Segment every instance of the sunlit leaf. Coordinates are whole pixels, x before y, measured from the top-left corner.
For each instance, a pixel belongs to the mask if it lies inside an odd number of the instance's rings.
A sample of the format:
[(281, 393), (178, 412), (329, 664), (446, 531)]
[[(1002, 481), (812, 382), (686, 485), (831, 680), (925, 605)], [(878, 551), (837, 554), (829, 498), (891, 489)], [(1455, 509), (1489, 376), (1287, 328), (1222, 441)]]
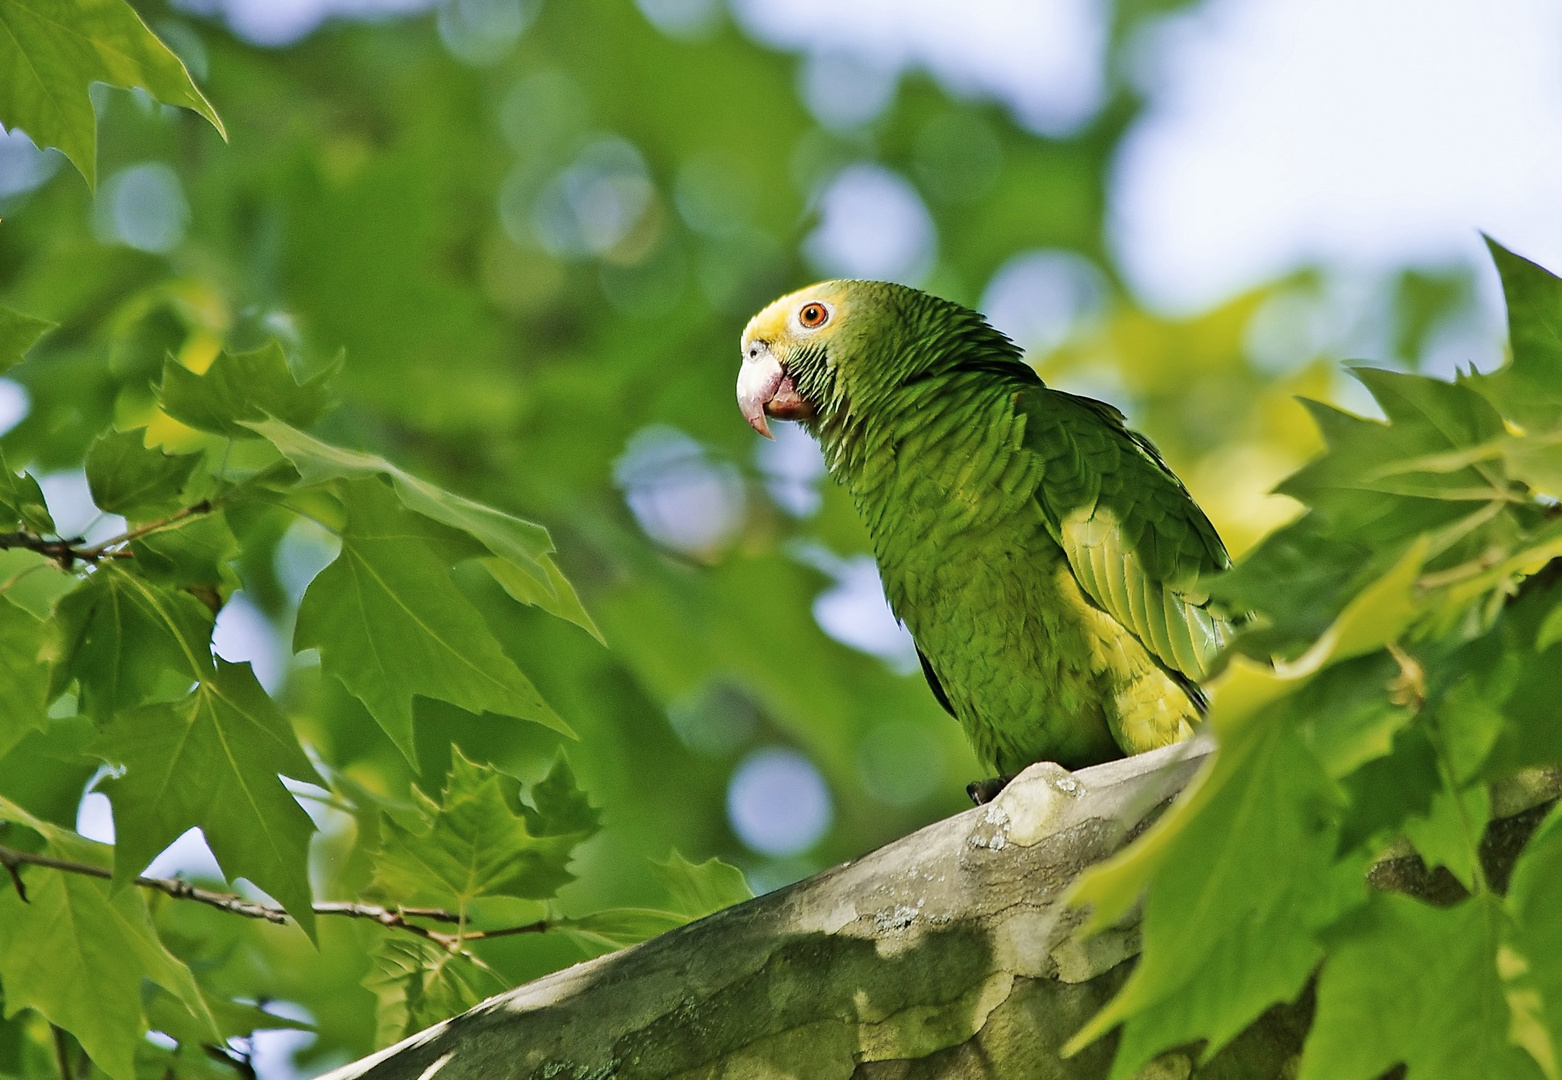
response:
[(95, 183), (96, 117), (87, 89), (94, 82), (143, 89), (162, 102), (195, 110), (222, 133), (224, 128), (215, 111), (191, 80), (181, 60), (153, 35), (125, 0), (6, 0), (0, 11), (0, 70), (9, 73), (0, 87), (0, 125), (25, 131), (37, 145), (59, 147), (91, 185)]

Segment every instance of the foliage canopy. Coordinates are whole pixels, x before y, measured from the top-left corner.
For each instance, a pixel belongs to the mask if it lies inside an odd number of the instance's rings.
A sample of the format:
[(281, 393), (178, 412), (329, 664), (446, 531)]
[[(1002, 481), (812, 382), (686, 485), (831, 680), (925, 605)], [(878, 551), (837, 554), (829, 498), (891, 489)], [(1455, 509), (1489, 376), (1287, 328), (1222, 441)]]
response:
[[(706, 40), (669, 40), (624, 3), (553, 5), (491, 66), (465, 66), (440, 47), (429, 20), (331, 28), (295, 49), (267, 53), (148, 2), (146, 21), (118, 0), (0, 1), (0, 123), (62, 153), (95, 186), (100, 112), (106, 177), (98, 198), (60, 181), (8, 198), (0, 247), (0, 368), (31, 402), (0, 452), (0, 853), (15, 887), (0, 893), (0, 1074), (229, 1075), (257, 1029), (311, 1028), (310, 1068), (385, 1045), (512, 983), (695, 919), (750, 895), (742, 872), (706, 855), (724, 854), (770, 884), (798, 876), (956, 808), (976, 766), (917, 680), (824, 637), (811, 609), (866, 546), (846, 500), (751, 446), (731, 403), (729, 353), (741, 315), (804, 273), (794, 256), (810, 194), (843, 163), (872, 156), (915, 178), (941, 234), (933, 289), (964, 301), (1017, 251), (1063, 248), (1102, 265), (1100, 190), (1131, 94), (1074, 138), (1046, 142), (916, 76), (867, 132), (820, 132), (796, 104), (785, 62), (721, 27)], [(1495, 779), (1562, 762), (1561, 671), (1562, 280), (1493, 243), (1508, 302), (1511, 358), (1496, 370), (1443, 380), (1413, 370), (1458, 283), (1405, 276), (1384, 353), (1412, 370), (1353, 367), (1384, 419), (1290, 396), (1339, 396), (1325, 357), (1277, 369), (1252, 362), (1248, 329), (1269, 303), (1313, 288), (1305, 275), (1182, 322), (1140, 312), (1120, 296), (1037, 362), (1052, 382), (1104, 377), (1245, 556), (1210, 589), (1245, 625), (1214, 694), (1218, 757), (1193, 791), (1078, 891), (1104, 926), (1144, 896), (1144, 956), (1122, 992), (1076, 1042), (1122, 1027), (1114, 1076), (1127, 1077), (1161, 1050), (1202, 1040), (1209, 1054), (1316, 976), (1317, 1010), (1300, 1075), (1369, 1078), (1403, 1060), (1414, 1077), (1556, 1075), (1562, 1024), (1562, 828), (1551, 814), (1504, 883), (1485, 880), (1477, 853)], [(834, 827), (800, 854), (770, 859), (744, 846), (721, 812), (734, 767), (749, 749), (778, 743), (807, 753), (836, 799)], [(546, 217), (564, 181), (607, 160), (640, 203), (630, 227), (597, 246)], [(1400, 835), (1469, 894), (1443, 909), (1367, 889), (1364, 871)], [(739, 511), (728, 531), (683, 544), (652, 511), (677, 484), (714, 485)], [(288, 634), (281, 673), (224, 657), (223, 626), (242, 605)], [(196, 884), (146, 881), (147, 864), (194, 827), (215, 859)], [(173, 241), (126, 231), (114, 209), (131, 179), (163, 192)], [(75, 832), (84, 790), (109, 799), (117, 843)], [(73, 481), (113, 526), (66, 519), (62, 493)], [(1115, 41), (1159, 6), (1122, 5)], [(233, 124), (232, 147), (193, 70)]]

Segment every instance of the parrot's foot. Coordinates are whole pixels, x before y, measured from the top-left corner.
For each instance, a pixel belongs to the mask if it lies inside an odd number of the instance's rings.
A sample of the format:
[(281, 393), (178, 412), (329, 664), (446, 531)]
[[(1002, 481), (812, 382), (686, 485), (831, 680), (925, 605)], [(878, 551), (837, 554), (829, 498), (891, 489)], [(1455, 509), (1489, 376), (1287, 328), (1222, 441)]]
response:
[(1014, 777), (1010, 774), (970, 782), (966, 788), (967, 793), (975, 805), (980, 806), (992, 801)]

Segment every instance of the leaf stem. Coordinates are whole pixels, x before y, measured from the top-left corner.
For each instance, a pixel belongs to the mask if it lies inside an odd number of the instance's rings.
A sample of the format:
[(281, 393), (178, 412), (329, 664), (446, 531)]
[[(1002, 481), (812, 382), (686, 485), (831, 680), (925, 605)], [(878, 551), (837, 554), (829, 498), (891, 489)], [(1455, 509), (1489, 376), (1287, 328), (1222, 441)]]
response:
[[(315, 915), (330, 915), (371, 920), (389, 929), (411, 932), (456, 952), (464, 942), (487, 938), (546, 932), (554, 928), (554, 923), (548, 920), (490, 930), (465, 930), (463, 913), (432, 907), (391, 907), (353, 902), (317, 902), (311, 906)], [(248, 900), (240, 896), (201, 888), (181, 879), (136, 877), (137, 886), (162, 892), (174, 898), (196, 901), (230, 913), (282, 925), (290, 921), (285, 910), (277, 906)], [(21, 898), (27, 901), (18, 872), (20, 866), (29, 865), (108, 880), (113, 876), (108, 868), (19, 850), (0, 845), (0, 864), (9, 872)], [(416, 924), (413, 919), (453, 924), (461, 928), (453, 935)]]

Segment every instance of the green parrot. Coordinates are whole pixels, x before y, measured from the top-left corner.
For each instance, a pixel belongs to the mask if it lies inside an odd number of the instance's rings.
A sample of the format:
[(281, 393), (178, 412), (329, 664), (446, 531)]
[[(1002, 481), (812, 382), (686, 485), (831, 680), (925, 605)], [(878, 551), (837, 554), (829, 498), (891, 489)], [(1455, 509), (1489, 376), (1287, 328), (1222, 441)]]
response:
[(927, 680), (938, 701), (960, 722), (978, 755), (1005, 779), (1035, 761), (1050, 760), (1072, 769), (1169, 744), (1189, 736), (1206, 706), (1199, 684), (1232, 628), (1198, 590), (1198, 579), (1230, 564), (1215, 528), (1146, 438), (1126, 428), (1124, 415), (1109, 404), (1049, 388), (1021, 358), (1021, 350), (974, 311), (908, 287), (872, 281), (829, 281), (786, 295), (755, 315), (743, 332), (737, 395), (744, 418), (769, 438), (767, 417), (800, 421), (821, 445), (832, 476), (848, 490), (869, 532), (887, 599), (915, 641)]

